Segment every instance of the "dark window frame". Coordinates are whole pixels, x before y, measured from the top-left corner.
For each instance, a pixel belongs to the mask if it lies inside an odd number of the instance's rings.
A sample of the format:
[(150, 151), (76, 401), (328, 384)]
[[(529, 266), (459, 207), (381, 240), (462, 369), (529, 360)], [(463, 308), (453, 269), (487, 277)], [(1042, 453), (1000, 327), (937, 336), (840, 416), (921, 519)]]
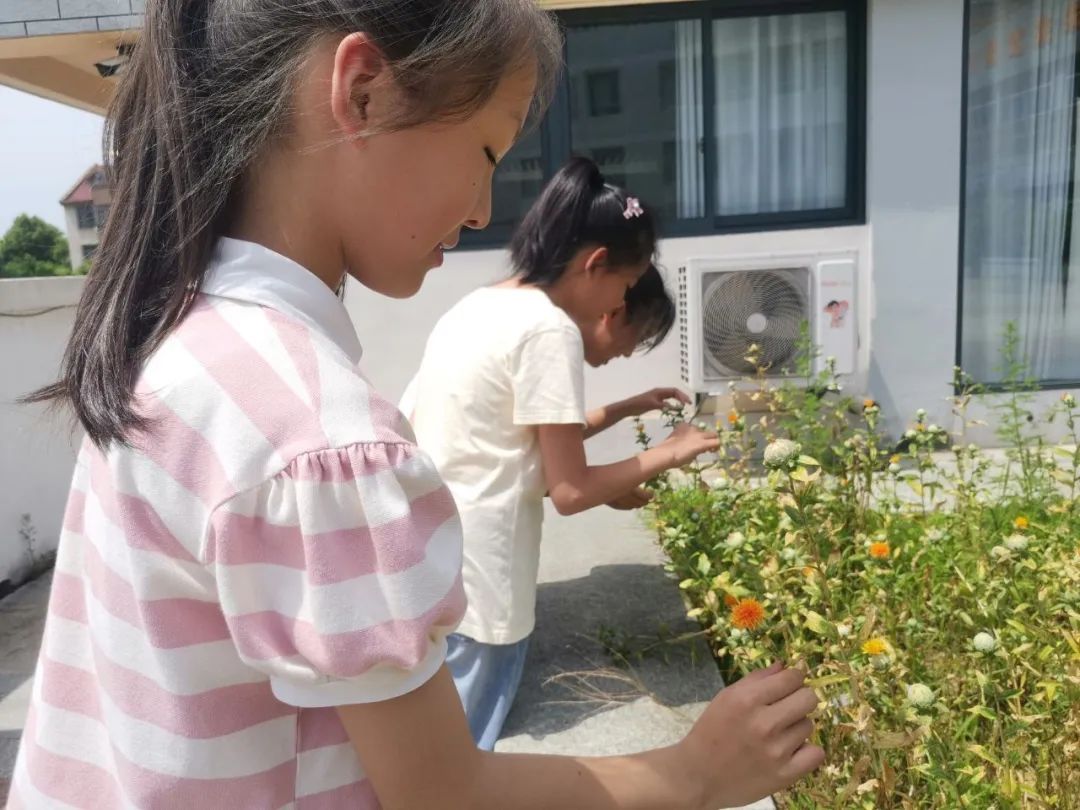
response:
[[(859, 225), (865, 224), (866, 168), (867, 60), (867, 0), (701, 0), (641, 5), (612, 6), (559, 12), (558, 17), (565, 27), (626, 24), (697, 19), (701, 21), (703, 70), (704, 144), (715, 143), (715, 81), (712, 49), (714, 20), (737, 17), (839, 11), (846, 12), (848, 36), (847, 71), (848, 78), (846, 204), (836, 208), (728, 216), (715, 215), (716, 148), (704, 149), (705, 217), (665, 220), (662, 224), (665, 237), (681, 237)], [(573, 153), (571, 147), (571, 118), (568, 72), (564, 72), (552, 103), (540, 126), (545, 183)], [(460, 243), (464, 249), (505, 249), (513, 228), (502, 224), (479, 232), (465, 230)]]
[(79, 230), (88, 230), (96, 228), (95, 210), (92, 202), (82, 202), (76, 204), (75, 208), (76, 218), (76, 225)]
[[(960, 130), (960, 166), (958, 204), (957, 316), (954, 342), (956, 367), (963, 369), (963, 344), (966, 230), (965, 225), (967, 194), (968, 154), (969, 82), (971, 59), (970, 41), (972, 18), (972, 0), (964, 0), (962, 32)], [(1080, 379), (1050, 378), (1034, 382), (1039, 391), (1074, 390), (1080, 386)], [(1078, 144), (1078, 131), (1074, 125), (1070, 147), (1071, 152), (1069, 185), (1074, 188), (1077, 180), (1074, 174)], [(1008, 392), (1005, 383), (985, 383), (976, 380), (983, 394), (998, 394)], [(1066, 265), (1074, 247), (1071, 243), (1071, 229), (1067, 228), (1063, 259)], [(1067, 208), (1066, 221), (1071, 222), (1075, 195), (1075, 189), (1070, 195)], [(1074, 89), (1074, 106), (1080, 103), (1080, 82)], [(1080, 46), (1076, 54), (1076, 72), (1080, 76)], [(954, 395), (960, 395), (960, 386), (954, 386)], [(1074, 34), (1080, 39), (1080, 29)]]

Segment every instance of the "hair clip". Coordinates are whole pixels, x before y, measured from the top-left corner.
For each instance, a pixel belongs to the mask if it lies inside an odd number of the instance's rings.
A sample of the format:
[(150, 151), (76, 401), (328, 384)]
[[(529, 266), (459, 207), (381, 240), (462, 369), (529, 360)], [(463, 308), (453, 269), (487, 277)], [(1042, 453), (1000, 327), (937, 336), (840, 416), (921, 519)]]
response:
[(626, 203), (626, 207), (623, 213), (624, 218), (628, 220), (643, 215), (644, 211), (639, 200), (634, 197), (628, 197)]

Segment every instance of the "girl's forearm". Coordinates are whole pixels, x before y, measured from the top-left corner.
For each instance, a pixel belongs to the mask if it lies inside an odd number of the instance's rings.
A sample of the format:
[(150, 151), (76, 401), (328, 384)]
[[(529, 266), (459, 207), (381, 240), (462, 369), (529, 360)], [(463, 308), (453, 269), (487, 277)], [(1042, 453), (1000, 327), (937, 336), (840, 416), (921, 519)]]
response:
[(634, 415), (630, 400), (620, 400), (601, 407), (589, 412), (586, 416), (585, 438), (587, 439), (610, 428), (624, 419)]
[(577, 476), (558, 482), (551, 486), (549, 494), (557, 510), (564, 515), (574, 514), (609, 502), (678, 464), (673, 451), (661, 444), (626, 460), (604, 465), (584, 467)]

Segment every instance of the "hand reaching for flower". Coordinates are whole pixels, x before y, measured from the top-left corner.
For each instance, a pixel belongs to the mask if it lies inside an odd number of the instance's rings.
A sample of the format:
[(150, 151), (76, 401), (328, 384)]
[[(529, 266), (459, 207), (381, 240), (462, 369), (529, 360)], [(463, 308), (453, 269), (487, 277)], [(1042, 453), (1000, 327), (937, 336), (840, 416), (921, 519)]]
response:
[(704, 453), (715, 451), (719, 446), (719, 437), (714, 433), (701, 430), (687, 423), (678, 424), (671, 434), (658, 446), (669, 450), (674, 454), (671, 467), (680, 467), (689, 463)]
[(686, 405), (691, 403), (690, 397), (682, 391), (676, 388), (659, 387), (639, 394), (625, 401), (628, 416), (639, 416), (648, 412), (662, 409), (671, 402), (676, 402)]
[(704, 807), (727, 807), (745, 805), (789, 786), (820, 766), (824, 760), (824, 752), (820, 747), (807, 744), (814, 727), (808, 716), (818, 706), (815, 691), (805, 686), (802, 672), (775, 665), (756, 671), (719, 693), (686, 738), (680, 744), (692, 774), (703, 781)]

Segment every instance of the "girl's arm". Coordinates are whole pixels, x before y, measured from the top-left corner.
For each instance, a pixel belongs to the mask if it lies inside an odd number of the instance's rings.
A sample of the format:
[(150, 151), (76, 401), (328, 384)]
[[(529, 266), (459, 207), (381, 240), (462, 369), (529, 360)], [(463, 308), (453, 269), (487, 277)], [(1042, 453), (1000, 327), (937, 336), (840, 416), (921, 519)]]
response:
[(611, 427), (624, 419), (662, 408), (666, 402), (673, 401), (689, 404), (691, 399), (683, 392), (675, 388), (656, 388), (624, 400), (618, 401), (589, 412), (586, 417), (585, 438), (587, 439)]
[(714, 450), (720, 445), (717, 436), (697, 429), (685, 423), (679, 425), (668, 438), (656, 446), (624, 461), (598, 466), (588, 466), (584, 446), (584, 435), (579, 425), (567, 424), (538, 425), (538, 432), (544, 473), (549, 495), (557, 511), (563, 515), (573, 514), (614, 501), (648, 480), (667, 470), (685, 465), (703, 453)]
[(820, 748), (803, 745), (814, 728), (805, 716), (817, 706), (816, 693), (804, 686), (801, 672), (774, 667), (753, 673), (721, 692), (682, 743), (636, 755), (602, 758), (495, 754), (478, 751), (470, 735), (458, 695), (446, 667), (421, 687), (391, 701), (338, 707), (338, 713), (384, 810), (548, 810), (552, 808), (587, 808), (591, 810), (705, 810), (746, 804), (789, 785), (820, 765), (825, 756)]

